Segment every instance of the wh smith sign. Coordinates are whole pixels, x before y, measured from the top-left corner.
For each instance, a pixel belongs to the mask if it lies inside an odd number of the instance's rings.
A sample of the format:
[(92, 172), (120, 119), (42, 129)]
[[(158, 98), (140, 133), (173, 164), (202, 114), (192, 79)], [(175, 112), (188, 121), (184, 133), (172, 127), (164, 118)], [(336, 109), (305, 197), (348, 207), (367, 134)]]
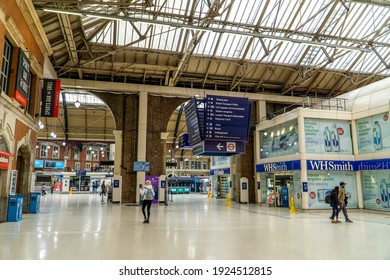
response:
[(355, 171), (356, 169), (356, 163), (353, 161), (342, 161), (322, 160), (308, 160), (307, 163), (307, 170), (328, 171)]
[(296, 161), (277, 162), (273, 163), (261, 164), (257, 164), (256, 167), (256, 172), (280, 172), (292, 170), (300, 170), (301, 168), (300, 160), (294, 160)]

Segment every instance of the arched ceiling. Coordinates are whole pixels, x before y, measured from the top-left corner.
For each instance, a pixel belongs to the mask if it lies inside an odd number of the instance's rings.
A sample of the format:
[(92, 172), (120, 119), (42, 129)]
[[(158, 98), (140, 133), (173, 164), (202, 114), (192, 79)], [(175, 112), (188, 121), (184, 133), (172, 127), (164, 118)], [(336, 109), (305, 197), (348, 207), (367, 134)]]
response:
[(67, 78), (158, 85), (172, 87), (200, 88), (258, 93), (264, 92), (285, 95), (333, 97), (390, 76), (390, 0), (369, 1), (325, 0), (315, 1), (293, 0), (86, 0), (32, 0), (53, 50), (50, 58), (59, 78)]

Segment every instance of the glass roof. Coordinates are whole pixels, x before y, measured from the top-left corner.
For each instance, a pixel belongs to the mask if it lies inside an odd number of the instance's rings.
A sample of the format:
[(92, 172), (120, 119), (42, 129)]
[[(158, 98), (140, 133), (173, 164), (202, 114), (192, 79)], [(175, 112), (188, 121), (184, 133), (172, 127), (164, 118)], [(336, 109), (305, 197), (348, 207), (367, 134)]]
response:
[[(207, 1), (175, 0), (153, 0), (153, 5), (144, 12), (140, 9), (126, 10), (126, 14), (116, 7), (93, 5), (89, 4), (80, 9), (115, 17), (121, 20), (112, 20), (105, 23), (104, 27), (96, 32), (96, 23), (100, 21), (96, 17), (84, 16), (83, 21), (86, 34), (92, 42), (107, 45), (124, 46), (128, 45), (135, 49), (144, 49), (150, 51), (175, 52), (185, 52), (191, 49), (193, 43), (194, 49), (190, 52), (196, 56), (212, 57), (231, 60), (243, 60), (253, 62), (272, 63), (305, 67), (322, 67), (329, 70), (371, 73), (380, 71), (382, 75), (390, 75), (389, 67), (390, 63), (390, 6), (371, 5), (362, 1), (310, 1), (290, 0), (270, 1), (248, 0)], [(209, 6), (220, 3), (220, 7)]]

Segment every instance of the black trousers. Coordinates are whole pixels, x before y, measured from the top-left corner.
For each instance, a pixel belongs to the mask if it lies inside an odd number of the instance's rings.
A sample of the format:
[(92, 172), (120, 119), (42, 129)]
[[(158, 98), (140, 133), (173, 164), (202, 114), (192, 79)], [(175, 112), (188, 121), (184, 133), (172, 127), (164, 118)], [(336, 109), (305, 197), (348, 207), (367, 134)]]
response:
[[(142, 205), (142, 212), (143, 214), (145, 219), (149, 220), (150, 214), (150, 210), (152, 202), (152, 200), (145, 200), (144, 198)], [(147, 211), (147, 213), (145, 213), (145, 212), (145, 207)]]

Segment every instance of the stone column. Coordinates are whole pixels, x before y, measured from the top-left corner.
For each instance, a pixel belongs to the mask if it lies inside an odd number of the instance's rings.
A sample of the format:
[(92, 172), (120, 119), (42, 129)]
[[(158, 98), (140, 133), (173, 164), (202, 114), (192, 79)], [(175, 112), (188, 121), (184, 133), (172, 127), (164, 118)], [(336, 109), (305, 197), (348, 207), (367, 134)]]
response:
[[(122, 152), (123, 154), (122, 147), (122, 130), (114, 130), (113, 132), (115, 139), (115, 143), (114, 162), (114, 174), (119, 175), (121, 174)], [(112, 151), (109, 152), (112, 153)]]
[[(148, 105), (148, 92), (139, 92), (138, 124), (137, 148), (137, 161), (146, 161), (146, 157), (147, 135), (147, 127)], [(145, 183), (145, 171), (137, 171), (137, 181), (136, 190), (137, 194), (136, 197), (136, 201), (139, 202), (139, 190), (138, 186)]]

